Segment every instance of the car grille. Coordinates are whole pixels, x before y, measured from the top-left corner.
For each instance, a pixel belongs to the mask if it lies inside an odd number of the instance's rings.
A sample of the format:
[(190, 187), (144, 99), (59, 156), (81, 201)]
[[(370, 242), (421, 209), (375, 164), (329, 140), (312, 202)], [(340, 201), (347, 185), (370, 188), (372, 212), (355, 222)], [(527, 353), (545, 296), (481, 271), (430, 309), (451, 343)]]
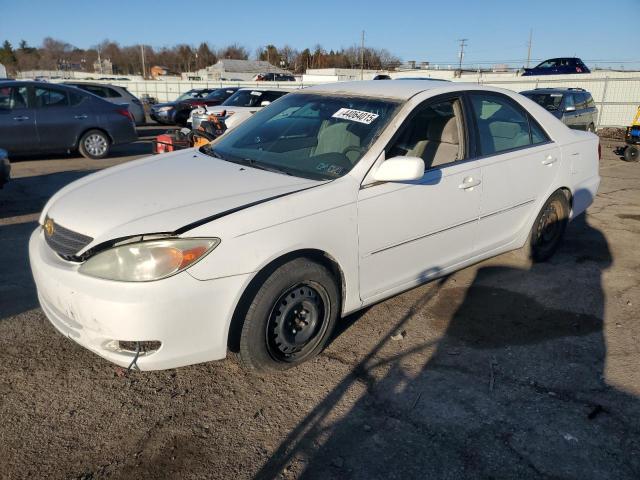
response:
[[(65, 258), (69, 259), (73, 257), (94, 239), (90, 237), (67, 229), (47, 218), (45, 221), (44, 232), (46, 242), (56, 253)], [(46, 225), (50, 225), (53, 229), (48, 229)]]

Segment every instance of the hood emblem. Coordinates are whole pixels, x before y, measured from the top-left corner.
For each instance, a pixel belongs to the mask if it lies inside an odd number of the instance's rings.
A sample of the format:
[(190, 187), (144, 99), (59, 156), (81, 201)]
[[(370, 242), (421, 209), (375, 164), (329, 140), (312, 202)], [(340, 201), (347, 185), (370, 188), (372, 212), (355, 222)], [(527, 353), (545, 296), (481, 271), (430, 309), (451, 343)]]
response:
[(51, 218), (47, 218), (43, 226), (45, 232), (48, 237), (51, 237), (54, 233), (55, 229), (55, 225), (53, 220)]

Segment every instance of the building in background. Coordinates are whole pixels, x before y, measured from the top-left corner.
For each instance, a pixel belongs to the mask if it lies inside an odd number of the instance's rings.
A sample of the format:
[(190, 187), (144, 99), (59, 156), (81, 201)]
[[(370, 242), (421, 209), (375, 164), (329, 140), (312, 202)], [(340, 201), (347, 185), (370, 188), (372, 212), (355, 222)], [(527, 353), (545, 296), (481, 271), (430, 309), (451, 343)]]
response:
[(221, 59), (215, 64), (202, 69), (197, 72), (197, 76), (204, 80), (209, 80), (218, 81), (223, 80), (244, 81), (248, 81), (252, 80), (254, 76), (260, 73), (275, 73), (290, 74), (290, 72), (275, 66), (266, 61), (254, 60)]
[(93, 63), (93, 68), (95, 73), (98, 73), (108, 75), (113, 75), (113, 65), (110, 59), (102, 59), (101, 61), (97, 60)]
[(7, 77), (7, 73), (6, 69), (4, 65), (0, 63), (0, 78), (5, 78)]

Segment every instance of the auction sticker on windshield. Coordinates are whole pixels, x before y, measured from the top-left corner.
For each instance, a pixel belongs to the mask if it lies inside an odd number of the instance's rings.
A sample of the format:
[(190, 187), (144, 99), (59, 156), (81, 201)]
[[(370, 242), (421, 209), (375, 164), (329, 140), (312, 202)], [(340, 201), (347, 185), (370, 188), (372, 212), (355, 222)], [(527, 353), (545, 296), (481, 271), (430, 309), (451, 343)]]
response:
[(339, 118), (353, 121), (366, 124), (371, 124), (379, 115), (373, 113), (351, 109), (346, 108), (342, 108), (332, 115), (333, 118)]

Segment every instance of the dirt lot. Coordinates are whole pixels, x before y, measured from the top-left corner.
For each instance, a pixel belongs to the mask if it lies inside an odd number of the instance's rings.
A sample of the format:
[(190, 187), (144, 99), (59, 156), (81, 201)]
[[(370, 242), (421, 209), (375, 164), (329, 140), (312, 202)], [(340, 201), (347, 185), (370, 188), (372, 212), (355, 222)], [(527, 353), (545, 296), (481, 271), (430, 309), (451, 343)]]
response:
[(1, 478), (304, 478), (308, 479), (511, 478), (639, 479), (640, 471), (640, 164), (626, 164), (613, 155), (614, 141), (603, 141), (602, 182), (599, 196), (587, 215), (570, 225), (564, 245), (550, 263), (529, 267), (509, 253), (386, 301), (344, 320), (334, 341), (318, 359), (278, 377), (261, 377), (244, 372), (233, 359), (167, 371), (124, 375), (122, 371), (56, 333), (38, 307), (28, 265), (27, 238), (46, 199), (60, 187), (94, 169), (135, 158), (150, 146), (144, 141), (116, 152), (121, 156), (100, 164), (76, 158), (32, 159), (14, 163), (15, 180), (0, 192), (0, 473)]

